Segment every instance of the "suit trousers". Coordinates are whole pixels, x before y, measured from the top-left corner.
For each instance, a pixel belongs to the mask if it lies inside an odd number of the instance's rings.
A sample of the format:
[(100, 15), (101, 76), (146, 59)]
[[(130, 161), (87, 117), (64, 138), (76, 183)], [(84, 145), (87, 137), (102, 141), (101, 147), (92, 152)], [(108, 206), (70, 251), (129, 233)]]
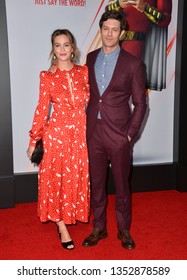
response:
[[(116, 145), (110, 138), (109, 135), (103, 128), (104, 124), (102, 120), (97, 120), (96, 126), (91, 138), (88, 141), (89, 162), (90, 166), (91, 190), (91, 205), (94, 215), (93, 226), (98, 228), (103, 229), (107, 227), (106, 215), (107, 199), (107, 192), (106, 183), (108, 167), (110, 161), (112, 170), (113, 180), (114, 178), (116, 201), (115, 208), (118, 230), (130, 230), (131, 218), (131, 197), (129, 185), (129, 177), (131, 162), (131, 145), (127, 139), (124, 143), (119, 145), (118, 141), (116, 141)], [(116, 139), (119, 137), (116, 135)]]

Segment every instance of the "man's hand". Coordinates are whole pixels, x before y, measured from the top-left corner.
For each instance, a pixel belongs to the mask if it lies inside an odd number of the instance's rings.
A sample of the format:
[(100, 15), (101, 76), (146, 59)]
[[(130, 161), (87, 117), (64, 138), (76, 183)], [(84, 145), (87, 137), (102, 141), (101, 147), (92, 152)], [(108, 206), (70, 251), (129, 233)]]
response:
[(50, 65), (52, 66), (48, 69), (48, 72), (51, 72), (53, 74), (56, 72), (57, 68), (57, 66), (53, 64), (54, 65)]
[(129, 142), (130, 142), (132, 138), (128, 135), (127, 136)]

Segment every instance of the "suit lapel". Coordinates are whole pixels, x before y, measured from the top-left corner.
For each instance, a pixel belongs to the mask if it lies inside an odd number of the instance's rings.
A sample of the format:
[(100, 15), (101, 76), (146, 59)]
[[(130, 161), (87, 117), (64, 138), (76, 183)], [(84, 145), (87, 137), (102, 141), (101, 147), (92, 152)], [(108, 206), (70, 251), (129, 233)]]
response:
[(89, 69), (92, 81), (92, 87), (94, 92), (99, 96), (100, 96), (100, 95), (96, 79), (95, 70), (94, 66), (97, 58), (98, 52), (99, 54), (100, 49), (97, 49), (93, 54), (92, 59), (92, 63), (90, 65), (90, 69)]
[[(103, 96), (104, 96), (110, 92), (115, 84), (118, 83), (119, 77), (120, 75), (118, 74), (122, 72), (123, 70), (124, 72), (124, 63), (125, 51), (121, 49), (118, 57), (114, 71), (110, 82), (108, 86), (102, 95)], [(97, 58), (98, 52), (99, 54), (100, 49), (97, 49), (93, 54), (91, 58), (91, 61), (89, 69), (91, 77), (92, 83), (92, 87), (94, 92), (99, 96), (100, 96), (99, 90), (97, 84), (95, 72), (94, 66)]]

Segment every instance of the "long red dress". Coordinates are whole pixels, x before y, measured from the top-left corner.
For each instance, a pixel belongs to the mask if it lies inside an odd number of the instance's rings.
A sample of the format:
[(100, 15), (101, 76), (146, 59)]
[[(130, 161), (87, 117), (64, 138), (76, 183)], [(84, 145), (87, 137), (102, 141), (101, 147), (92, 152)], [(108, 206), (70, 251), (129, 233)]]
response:
[[(87, 66), (74, 65), (72, 69), (68, 71), (61, 71), (58, 67), (54, 74), (43, 70), (40, 74), (40, 93), (38, 103), (35, 112), (32, 127), (29, 133), (30, 137), (30, 145), (35, 146), (36, 141), (42, 137), (44, 146), (44, 155), (38, 169), (38, 212), (41, 222), (45, 222), (49, 220), (56, 222), (62, 220), (67, 224), (75, 224), (77, 220), (87, 223), (90, 207), (90, 186), (88, 166), (88, 157), (86, 141), (86, 116), (85, 109), (89, 99), (88, 71)], [(53, 106), (51, 117), (48, 117), (50, 104)]]

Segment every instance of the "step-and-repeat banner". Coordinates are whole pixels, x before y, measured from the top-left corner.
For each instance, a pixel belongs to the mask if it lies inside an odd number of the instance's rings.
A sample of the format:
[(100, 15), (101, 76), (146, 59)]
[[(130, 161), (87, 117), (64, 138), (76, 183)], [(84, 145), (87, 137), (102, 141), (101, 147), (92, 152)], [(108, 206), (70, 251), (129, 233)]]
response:
[[(8, 33), (8, 43), (9, 51), (10, 71), (12, 110), (13, 142), (14, 164), (14, 173), (20, 173), (36, 171), (36, 167), (33, 167), (26, 156), (26, 152), (29, 141), (29, 136), (28, 132), (31, 127), (34, 111), (37, 103), (39, 92), (39, 74), (41, 70), (48, 69), (50, 64), (49, 55), (51, 48), (50, 36), (55, 29), (62, 28), (66, 28), (70, 30), (76, 38), (81, 54), (80, 64), (84, 64), (87, 53), (91, 50), (98, 48), (100, 45), (99, 20), (106, 7), (110, 1), (106, 0), (6, 0), (6, 6)], [(140, 138), (136, 143), (134, 147), (133, 164), (152, 164), (173, 162), (173, 134), (174, 112), (175, 61), (176, 51), (176, 37), (178, 0), (175, 0), (171, 21), (168, 27), (167, 54), (166, 88), (161, 91), (152, 90), (148, 93), (149, 113), (143, 128), (143, 132)]]

